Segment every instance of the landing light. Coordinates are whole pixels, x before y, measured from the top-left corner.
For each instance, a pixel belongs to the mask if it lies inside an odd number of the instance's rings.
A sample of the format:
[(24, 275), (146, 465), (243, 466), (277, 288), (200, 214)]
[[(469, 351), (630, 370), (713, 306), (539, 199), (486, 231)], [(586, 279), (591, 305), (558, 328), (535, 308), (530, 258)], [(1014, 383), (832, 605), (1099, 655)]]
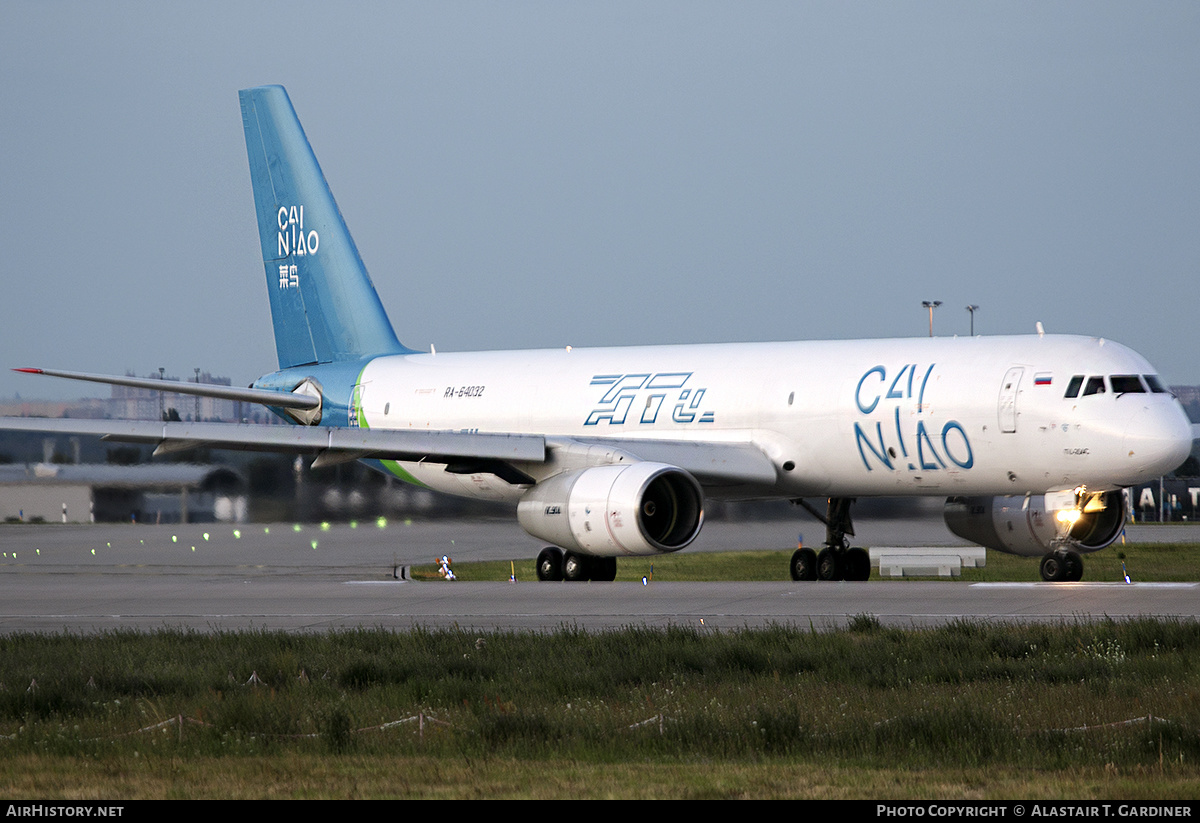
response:
[(1081, 513), (1075, 509), (1071, 509), (1067, 510), (1058, 511), (1057, 518), (1060, 522), (1067, 524), (1074, 525), (1081, 516)]

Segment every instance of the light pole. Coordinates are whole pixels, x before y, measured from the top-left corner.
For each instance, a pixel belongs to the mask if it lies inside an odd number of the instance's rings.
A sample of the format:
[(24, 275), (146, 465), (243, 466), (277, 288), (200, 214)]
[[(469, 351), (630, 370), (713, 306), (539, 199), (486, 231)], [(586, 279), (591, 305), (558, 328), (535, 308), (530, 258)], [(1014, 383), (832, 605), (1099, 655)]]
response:
[(922, 301), (922, 306), (928, 310), (929, 322), (929, 336), (933, 337), (933, 310), (942, 304), (942, 301)]
[(974, 313), (980, 306), (972, 304), (965, 307), (970, 314), (970, 336), (974, 337), (974, 327), (973, 323), (974, 317)]

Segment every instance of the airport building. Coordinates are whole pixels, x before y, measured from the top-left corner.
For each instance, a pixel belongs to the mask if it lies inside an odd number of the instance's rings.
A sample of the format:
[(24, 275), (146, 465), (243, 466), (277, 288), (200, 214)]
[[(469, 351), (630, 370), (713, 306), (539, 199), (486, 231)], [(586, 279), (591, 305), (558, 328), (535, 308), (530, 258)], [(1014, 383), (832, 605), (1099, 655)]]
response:
[(11, 522), (144, 522), (157, 523), (202, 522), (243, 522), (248, 516), (247, 480), (236, 469), (226, 466), (175, 463), (130, 465), (36, 463), (0, 465), (0, 519)]
[(1135, 522), (1192, 522), (1200, 520), (1200, 477), (1163, 477), (1156, 482), (1146, 483), (1125, 490), (1131, 520)]
[[(242, 418), (241, 403), (216, 398), (190, 396), (164, 391), (113, 385), (111, 389), (111, 397), (107, 402), (108, 417), (116, 419), (163, 420), (163, 415), (173, 408), (182, 421), (236, 421)], [(195, 380), (187, 381), (210, 385), (231, 386), (231, 379), (227, 377), (216, 377), (207, 372), (197, 374)], [(180, 382), (179, 377), (163, 376), (162, 381), (168, 385), (172, 382)], [(127, 372), (125, 376), (134, 377), (133, 373)]]

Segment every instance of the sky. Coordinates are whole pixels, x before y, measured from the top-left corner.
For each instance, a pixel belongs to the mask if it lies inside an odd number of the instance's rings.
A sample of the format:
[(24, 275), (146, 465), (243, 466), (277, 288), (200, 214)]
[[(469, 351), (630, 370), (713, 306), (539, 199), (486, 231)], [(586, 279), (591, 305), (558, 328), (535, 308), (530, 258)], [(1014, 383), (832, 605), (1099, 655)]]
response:
[(106, 393), (102, 387), (13, 374), (8, 366), (190, 376), (195, 366), (243, 385), (277, 367), (237, 95), (242, 87), (285, 84), (402, 343), (441, 351), (669, 343), (915, 336), (929, 333), (923, 300), (939, 300), (934, 333), (967, 335), (973, 303), (978, 334), (1073, 333), (1117, 339), (1144, 354), (1170, 384), (1200, 384), (1196, 327), (1200, 286), (1200, 5), (1194, 2), (611, 2), (161, 3), (4, 0), (0, 13), (0, 396), (63, 398)]

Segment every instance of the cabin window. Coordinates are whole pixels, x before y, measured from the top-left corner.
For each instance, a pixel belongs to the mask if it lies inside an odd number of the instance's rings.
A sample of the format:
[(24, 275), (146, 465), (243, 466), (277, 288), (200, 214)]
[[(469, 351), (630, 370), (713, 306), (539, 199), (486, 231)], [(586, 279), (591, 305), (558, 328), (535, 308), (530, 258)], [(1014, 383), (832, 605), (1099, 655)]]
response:
[(1143, 375), (1144, 378), (1152, 393), (1166, 393), (1167, 391), (1161, 384), (1156, 375)]
[(1131, 393), (1145, 393), (1145, 389), (1137, 375), (1111, 375), (1109, 379), (1114, 393), (1118, 394)]
[(1084, 375), (1076, 375), (1071, 378), (1068, 384), (1064, 397), (1067, 398), (1077, 398), (1084, 379)]
[(788, 400), (788, 404), (789, 406), (793, 405), (794, 399), (794, 391), (789, 394)]
[(1083, 393), (1084, 397), (1095, 394), (1102, 394), (1106, 391), (1103, 376), (1090, 376), (1087, 380)]

